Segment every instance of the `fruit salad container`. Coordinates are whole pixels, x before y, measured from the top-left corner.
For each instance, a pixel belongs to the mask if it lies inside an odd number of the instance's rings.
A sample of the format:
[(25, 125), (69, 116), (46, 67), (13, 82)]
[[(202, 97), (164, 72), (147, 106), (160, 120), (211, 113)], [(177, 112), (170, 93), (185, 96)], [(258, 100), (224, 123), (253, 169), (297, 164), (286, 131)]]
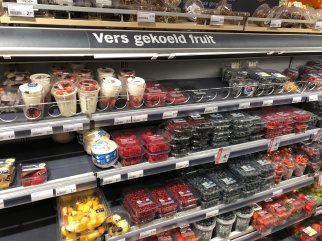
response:
[(0, 189), (4, 189), (9, 187), (12, 182), (13, 182), (15, 174), (15, 168), (14, 163), (15, 165), (15, 159), (13, 158), (8, 158), (6, 159), (0, 159)]
[(124, 207), (128, 212), (130, 216), (133, 223), (136, 224), (142, 224), (147, 223), (151, 221), (156, 217), (157, 211), (157, 205), (150, 199), (148, 191), (142, 188), (138, 188), (131, 191), (126, 192), (123, 199), (123, 205)]
[(294, 175), (298, 177), (303, 175), (307, 165), (309, 161), (307, 156), (306, 155), (298, 154), (296, 154), (294, 160), (295, 158), (295, 166)]
[(167, 91), (166, 90), (161, 84), (152, 82), (147, 82), (146, 87), (144, 94), (144, 103), (146, 107), (156, 107), (165, 106), (166, 104)]
[(160, 186), (156, 186), (158, 187), (152, 187), (150, 190), (150, 195), (149, 195), (152, 201), (156, 204), (157, 208), (157, 213), (159, 217), (169, 217), (175, 215), (178, 209), (178, 205), (165, 188)]
[(184, 210), (193, 208), (197, 206), (199, 201), (199, 198), (194, 194), (192, 190), (187, 184), (180, 180), (177, 180), (167, 185), (167, 189), (170, 194), (176, 201), (179, 205), (179, 210)]
[(188, 182), (195, 192), (200, 198), (201, 206), (203, 208), (207, 208), (212, 207), (218, 204), (221, 198), (221, 193), (222, 189), (214, 182), (208, 178), (204, 176), (204, 174), (200, 172), (195, 172), (197, 173), (189, 173), (185, 176)]
[(241, 208), (235, 211), (236, 217), (235, 227), (235, 231), (244, 231), (249, 227), (252, 216), (254, 211), (252, 206), (247, 206), (242, 208)]
[(144, 146), (149, 153), (160, 153), (169, 151), (169, 140), (165, 138), (165, 136), (159, 133), (158, 132), (158, 131), (151, 128), (144, 129), (146, 130), (141, 131), (140, 136), (142, 140)]
[(27, 186), (43, 184), (43, 183), (47, 182), (48, 173), (47, 170), (46, 163), (37, 163), (39, 164), (21, 165), (21, 174), (20, 172), (21, 185), (26, 187)]
[(195, 223), (193, 223), (192, 227), (199, 241), (206, 241), (211, 240), (214, 228), (215, 228), (216, 222), (215, 218), (207, 218), (209, 219), (202, 220)]
[(233, 225), (236, 219), (236, 214), (233, 213), (233, 212), (230, 212), (216, 216), (216, 237), (223, 238), (228, 238), (232, 230)]
[(166, 103), (169, 105), (177, 105), (184, 104), (188, 102), (190, 98), (189, 94), (185, 91), (179, 88), (171, 88), (171, 87), (166, 89), (167, 93), (166, 98)]
[(123, 235), (129, 231), (130, 230), (130, 226), (129, 223), (126, 218), (122, 217), (120, 214), (116, 213), (114, 213), (114, 214), (106, 218), (106, 227), (107, 231), (106, 233), (111, 237)]
[(233, 202), (240, 198), (242, 194), (241, 191), (243, 188), (243, 184), (240, 182), (238, 180), (234, 175), (227, 170), (221, 168), (217, 168), (214, 170), (209, 171), (211, 172), (206, 172), (207, 177), (218, 185), (222, 190), (222, 199), (224, 203), (228, 203)]
[(58, 201), (59, 223), (61, 232), (60, 233), (61, 240), (67, 241), (68, 240), (95, 240), (102, 235), (105, 231), (104, 227), (102, 226), (109, 214), (109, 212), (107, 204), (102, 193), (99, 189), (93, 189), (85, 191), (59, 197)]
[(254, 213), (252, 219), (252, 225), (258, 232), (263, 233), (267, 232), (268, 231), (274, 226), (277, 224), (278, 220), (274, 214), (269, 212), (265, 210), (257, 210), (259, 211), (254, 211)]

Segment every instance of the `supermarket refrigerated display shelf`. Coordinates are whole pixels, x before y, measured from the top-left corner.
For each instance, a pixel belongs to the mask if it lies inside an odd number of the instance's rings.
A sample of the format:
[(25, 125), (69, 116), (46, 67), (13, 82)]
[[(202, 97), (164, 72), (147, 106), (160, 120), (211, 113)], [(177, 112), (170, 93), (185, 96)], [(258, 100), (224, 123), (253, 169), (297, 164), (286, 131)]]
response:
[[(253, 231), (240, 236), (235, 238), (230, 238), (229, 236), (229, 240), (234, 241), (254, 241), (266, 236), (271, 235), (269, 234), (275, 233), (284, 229), (294, 224), (302, 221), (311, 217), (311, 216), (307, 217), (304, 217), (293, 219), (287, 221), (281, 225), (275, 227), (265, 233), (259, 233), (258, 231), (254, 230)], [(317, 208), (316, 213), (320, 211), (322, 208), (322, 207), (318, 207), (320, 208)], [(218, 241), (215, 239), (211, 240), (214, 241)], [(313, 216), (315, 215), (314, 213)]]
[[(176, 105), (163, 107), (153, 108), (136, 109), (113, 112), (106, 112), (96, 113), (92, 115), (92, 119), (97, 127), (107, 126), (111, 126), (118, 123), (127, 124), (133, 122), (133, 117), (137, 121), (150, 121), (170, 118), (181, 117), (198, 114), (210, 113), (243, 109), (261, 107), (276, 105), (283, 105), (302, 102), (306, 102), (306, 93), (301, 94), (289, 94), (263, 97), (243, 98), (202, 103), (190, 104)], [(322, 93), (318, 95), (322, 97)]]
[[(35, 121), (11, 122), (11, 123), (0, 124), (0, 141), (38, 136), (40, 136), (66, 132), (76, 131), (89, 129), (90, 124), (90, 120), (85, 116), (76, 116), (74, 117), (62, 118), (46, 119)], [(18, 114), (23, 115), (23, 112)]]
[[(97, 187), (97, 180), (95, 174), (93, 173), (91, 161), (89, 156), (84, 154), (83, 148), (76, 143), (71, 143), (67, 145), (59, 144), (55, 143), (50, 140), (38, 140), (31, 143), (25, 142), (10, 144), (4, 144), (0, 156), (0, 158), (7, 158), (16, 152), (15, 156), (17, 164), (16, 167), (16, 176), (9, 189), (0, 190), (0, 209), (11, 207), (39, 200), (46, 199), (69, 193), (81, 191)], [(42, 184), (26, 187), (22, 186), (20, 179), (20, 164), (42, 163), (45, 162), (48, 170), (48, 181)]]
[[(282, 182), (275, 187), (269, 190), (262, 192), (256, 194), (248, 198), (240, 199), (233, 203), (229, 204), (223, 204), (210, 208), (206, 209), (202, 209), (199, 207), (190, 210), (184, 211), (177, 213), (174, 217), (170, 218), (160, 219), (155, 220), (147, 224), (139, 226), (133, 226), (129, 232), (123, 235), (115, 237), (109, 237), (107, 234), (105, 238), (108, 241), (115, 241), (119, 240), (128, 241), (132, 241), (137, 240), (141, 238), (153, 235), (153, 234), (172, 229), (179, 226), (195, 222), (206, 218), (215, 216), (219, 214), (229, 212), (237, 209), (272, 197), (278, 195), (289, 192), (296, 189), (306, 186), (312, 183), (314, 179), (313, 177), (303, 176), (290, 179)], [(112, 209), (122, 210), (122, 207), (113, 207)]]
[[(202, 165), (202, 164), (214, 162), (216, 156), (220, 148), (193, 153), (179, 158), (170, 158), (165, 161), (154, 163), (145, 162), (140, 164), (126, 167), (119, 167), (114, 169), (104, 170), (97, 168), (94, 169), (98, 178), (100, 179), (100, 184), (103, 185), (132, 179), (155, 174), (174, 170), (191, 166)], [(266, 150), (271, 140), (265, 139), (254, 141), (225, 147), (222, 149), (230, 149), (230, 157), (235, 157), (253, 153)], [(313, 129), (307, 131), (304, 133), (286, 135), (279, 137), (280, 142), (279, 146), (285, 146), (305, 141), (311, 139), (320, 129)]]
[[(0, 124), (0, 141), (46, 135), (58, 133), (76, 131), (89, 129), (91, 120), (94, 122), (95, 127), (100, 127), (157, 120), (200, 114), (228, 111), (241, 109), (261, 107), (276, 105), (283, 105), (308, 101), (309, 99), (314, 100), (322, 99), (322, 92), (308, 92), (310, 93), (294, 94), (288, 94), (272, 96), (234, 99), (203, 103), (186, 104), (153, 108), (127, 109), (126, 110), (101, 112), (93, 114), (89, 117), (84, 115), (71, 117), (62, 117), (50, 119), (46, 118), (42, 120), (34, 121), (23, 121), (6, 123)], [(24, 118), (23, 113), (18, 113), (20, 120)]]
[[(16, 149), (22, 151), (16, 154), (17, 163), (40, 162), (46, 162), (48, 169), (48, 182), (38, 185), (26, 187), (22, 187), (20, 183), (20, 179), (16, 177), (14, 182), (9, 189), (0, 190), (0, 207), (5, 208), (57, 196), (57, 192), (63, 194), (80, 191), (92, 188), (97, 186), (97, 177), (102, 185), (113, 183), (156, 174), (197, 165), (213, 162), (219, 149), (214, 149), (190, 154), (189, 156), (178, 158), (171, 158), (166, 161), (155, 163), (144, 163), (127, 167), (119, 167), (112, 169), (103, 170), (94, 166), (89, 155), (84, 154), (83, 148), (77, 143), (62, 145), (56, 144), (50, 141), (39, 140), (29, 144), (23, 142), (19, 144), (8, 144), (2, 147), (6, 150), (1, 153), (0, 158), (8, 158)], [(266, 150), (270, 140), (265, 139), (226, 147), (231, 151), (230, 158)], [(291, 134), (280, 137), (280, 146), (288, 145), (308, 140), (314, 136), (320, 129), (314, 129), (298, 134)], [(28, 152), (28, 150), (36, 150), (37, 148), (41, 151)]]

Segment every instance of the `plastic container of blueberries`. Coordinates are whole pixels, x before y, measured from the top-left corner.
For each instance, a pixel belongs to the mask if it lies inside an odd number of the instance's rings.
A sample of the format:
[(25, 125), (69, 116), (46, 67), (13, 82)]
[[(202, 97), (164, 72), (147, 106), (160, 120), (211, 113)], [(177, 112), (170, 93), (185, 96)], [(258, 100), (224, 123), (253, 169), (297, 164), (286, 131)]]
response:
[(231, 120), (222, 114), (212, 114), (208, 115), (208, 117), (213, 124), (213, 127), (223, 126), (227, 127), (228, 125), (228, 128), (231, 124)]
[(246, 125), (252, 126), (253, 120), (253, 118), (249, 115), (246, 113), (239, 111), (235, 111), (237, 112), (229, 112), (224, 114), (224, 116), (229, 119), (230, 119), (233, 127), (234, 129), (234, 126), (248, 126)]

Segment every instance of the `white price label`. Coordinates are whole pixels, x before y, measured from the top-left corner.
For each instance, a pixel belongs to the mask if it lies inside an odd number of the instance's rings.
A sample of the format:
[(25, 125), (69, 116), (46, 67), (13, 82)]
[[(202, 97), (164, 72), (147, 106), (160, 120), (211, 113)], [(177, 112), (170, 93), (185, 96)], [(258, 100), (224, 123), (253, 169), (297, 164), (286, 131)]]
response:
[(4, 140), (8, 140), (15, 139), (15, 132), (13, 131), (3, 131), (5, 132), (0, 132), (0, 141)]
[(112, 1), (110, 0), (96, 0), (96, 6), (99, 7), (108, 6), (112, 6)]
[(131, 116), (126, 116), (124, 117), (119, 117), (114, 119), (114, 125), (118, 125), (127, 124), (131, 123), (132, 119)]
[(66, 132), (80, 131), (83, 130), (83, 123), (76, 123), (72, 124), (67, 124), (63, 125), (63, 131)]
[(282, 194), (283, 194), (283, 189), (281, 189), (279, 190), (273, 191), (273, 197), (278, 196)]
[(176, 163), (176, 169), (186, 168), (189, 167), (189, 163), (190, 165), (189, 160), (185, 161), (183, 161)]
[(231, 152), (230, 148), (219, 148), (218, 152), (215, 158), (215, 164), (226, 163), (228, 160)]
[(279, 147), (281, 139), (278, 137), (274, 137), (276, 138), (271, 139), (268, 144), (268, 152), (276, 151)]
[(264, 100), (262, 106), (272, 106), (273, 104), (273, 100)]
[(130, 172), (128, 174), (128, 178), (129, 180), (132, 179), (143, 177), (143, 170), (138, 170), (140, 171)]
[(209, 106), (205, 108), (204, 113), (204, 114), (213, 113), (214, 113), (218, 111), (218, 106)]
[(322, 172), (320, 172), (318, 178), (318, 186), (321, 187), (322, 187)]
[(154, 228), (155, 229), (151, 229), (140, 233), (140, 238), (144, 238), (152, 236), (156, 234), (156, 229)]
[(31, 129), (31, 136), (35, 136), (48, 135), (53, 134), (53, 128), (50, 126), (46, 127), (35, 128)]
[(147, 121), (148, 119), (148, 115), (146, 114), (142, 114), (140, 115), (133, 115), (132, 118), (132, 123), (143, 122)]
[(315, 216), (318, 216), (322, 214), (322, 209), (320, 209), (316, 211)]
[(322, 21), (317, 21), (315, 24), (315, 29), (322, 30)]
[(312, 96), (308, 96), (310, 97), (308, 98), (310, 102), (313, 101), (318, 101), (318, 95), (310, 95)]
[(155, 13), (149, 12), (138, 11), (137, 14), (137, 22), (146, 23), (154, 23), (155, 21)]
[(302, 101), (302, 97), (300, 96), (296, 97), (293, 97), (292, 102), (293, 103), (298, 103)]
[(239, 104), (239, 109), (245, 109), (250, 108), (250, 102), (243, 102)]
[(112, 184), (110, 183), (120, 182), (121, 180), (121, 174), (116, 174), (118, 175), (115, 175), (108, 177), (103, 178), (103, 185)]
[(319, 129), (315, 134), (313, 138), (313, 142), (318, 141), (321, 139), (322, 135), (322, 129)]
[(4, 200), (2, 199), (0, 199), (0, 209), (3, 209), (4, 207)]
[(71, 184), (73, 185), (63, 186), (65, 187), (60, 187), (55, 189), (56, 193), (56, 196), (59, 196), (72, 193), (76, 192), (76, 184)]
[(219, 209), (215, 209), (206, 213), (206, 218), (210, 218), (215, 216), (218, 215), (219, 211)]
[(31, 193), (31, 199), (32, 201), (36, 201), (46, 199), (53, 197), (54, 197), (53, 189), (48, 189), (50, 190), (38, 191), (40, 192)]
[(176, 111), (167, 111), (163, 113), (163, 119), (165, 119), (176, 118), (178, 114), (178, 113), (177, 109)]
[(17, 3), (20, 4), (37, 4), (37, 0), (17, 0)]
[(270, 27), (273, 28), (280, 28), (282, 24), (282, 20), (278, 19), (272, 19), (270, 23)]
[(29, 4), (8, 4), (8, 15), (11, 17), (34, 17), (34, 12), (33, 5)]
[(214, 25), (216, 26), (220, 25), (224, 25), (224, 16), (212, 15), (210, 17), (210, 25)]

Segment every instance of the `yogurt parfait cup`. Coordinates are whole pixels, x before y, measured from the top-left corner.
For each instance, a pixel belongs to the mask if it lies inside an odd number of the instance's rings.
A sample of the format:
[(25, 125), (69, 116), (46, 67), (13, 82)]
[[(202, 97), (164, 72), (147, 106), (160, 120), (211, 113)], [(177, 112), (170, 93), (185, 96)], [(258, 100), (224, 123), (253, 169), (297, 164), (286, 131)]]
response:
[(19, 87), (19, 90), (23, 100), (24, 106), (23, 108), (25, 117), (30, 120), (39, 119), (43, 114), (43, 109), (44, 107), (42, 103), (43, 102), (44, 94), (43, 86), (37, 83), (25, 83)]
[(51, 92), (55, 99), (57, 103), (59, 109), (62, 116), (67, 117), (69, 117), (75, 115), (77, 110), (77, 101), (76, 99), (77, 89), (73, 83), (73, 82), (66, 80), (62, 80), (57, 82), (53, 85)]
[(80, 102), (81, 112), (87, 114), (91, 114), (96, 112), (96, 108), (98, 99), (98, 93), (99, 95), (100, 88), (98, 84), (95, 80), (89, 79), (85, 80), (82, 80), (78, 82), (78, 94)]
[(100, 108), (103, 109), (113, 109), (120, 93), (122, 88), (122, 84), (121, 81), (113, 77), (104, 77), (101, 84), (100, 97)]
[(130, 69), (121, 69), (119, 73), (118, 72), (118, 76), (117, 78), (121, 81), (122, 85), (121, 95), (124, 99), (126, 98), (127, 90), (127, 82), (128, 78), (136, 76), (135, 75), (135, 71)]
[(30, 76), (30, 80), (34, 83), (38, 83), (39, 84), (43, 87), (45, 97), (50, 91), (51, 77), (51, 76), (47, 74), (43, 73), (37, 73), (39, 74), (34, 74)]
[(145, 80), (139, 77), (129, 77), (127, 81), (127, 87), (129, 98), (129, 106), (131, 107), (138, 108), (142, 106), (143, 104), (143, 99), (146, 86)]

